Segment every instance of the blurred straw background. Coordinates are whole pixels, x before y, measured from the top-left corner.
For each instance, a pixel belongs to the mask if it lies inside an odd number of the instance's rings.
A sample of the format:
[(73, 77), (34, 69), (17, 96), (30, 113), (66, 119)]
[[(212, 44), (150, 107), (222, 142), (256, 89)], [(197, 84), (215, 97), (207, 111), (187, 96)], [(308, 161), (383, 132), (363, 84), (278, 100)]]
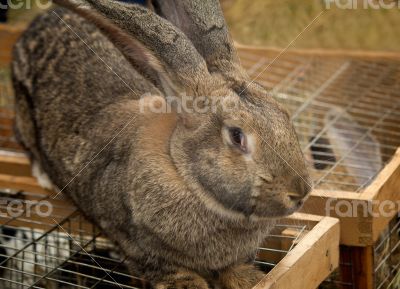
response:
[[(331, 0), (250, 0), (221, 0), (231, 31), (236, 41), (246, 44), (273, 47), (286, 47), (321, 11), (326, 10), (293, 46), (295, 48), (318, 48), (396, 51), (400, 50), (400, 4), (398, 0), (385, 0), (384, 3), (395, 2), (397, 8), (389, 9), (362, 9), (365, 0), (359, 0), (358, 9), (349, 10), (339, 9), (332, 0), (330, 9), (326, 9), (326, 3)], [(355, 0), (336, 0), (337, 4)]]

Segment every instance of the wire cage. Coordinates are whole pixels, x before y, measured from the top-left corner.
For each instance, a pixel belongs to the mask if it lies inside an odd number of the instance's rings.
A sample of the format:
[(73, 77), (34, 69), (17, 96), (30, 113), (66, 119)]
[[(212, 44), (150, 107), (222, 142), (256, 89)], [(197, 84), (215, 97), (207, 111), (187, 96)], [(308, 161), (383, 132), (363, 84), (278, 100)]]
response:
[[(5, 203), (2, 207), (3, 213), (0, 217), (0, 238), (1, 242), (0, 265), (1, 276), (0, 280), (1, 288), (9, 289), (22, 288), (140, 288), (136, 284), (141, 284), (141, 280), (130, 275), (124, 265), (124, 258), (104, 236), (100, 230), (85, 220), (79, 212), (72, 206), (64, 202), (50, 199), (47, 194), (35, 194), (24, 192), (9, 191), (2, 193), (1, 200)], [(43, 208), (44, 201), (51, 205), (45, 209), (51, 209), (51, 214)], [(15, 205), (10, 213), (10, 203)]]
[(380, 289), (387, 288), (392, 289), (399, 288), (400, 284), (400, 218), (396, 217), (390, 223), (374, 247), (373, 253), (374, 259), (374, 276), (375, 288)]
[(250, 76), (271, 90), (271, 94), (287, 107), (291, 114), (302, 148), (308, 159), (315, 183), (315, 189), (357, 192), (362, 192), (374, 179), (386, 163), (390, 161), (400, 145), (400, 113), (398, 109), (400, 105), (400, 60), (366, 59), (342, 56), (333, 57), (328, 55), (298, 55), (288, 52), (276, 59), (268, 55), (269, 50), (253, 49), (243, 47), (240, 51), (242, 63), (249, 68)]
[[(80, 212), (66, 200), (53, 199), (48, 192), (38, 193), (29, 193), (22, 190), (16, 190), (14, 185), (14, 189), (4, 189), (0, 195), (0, 286), (5, 289), (24, 288), (79, 288), (83, 289), (96, 288), (149, 288), (146, 281), (132, 275), (124, 264), (125, 257), (104, 235), (100, 230), (84, 219)], [(288, 219), (282, 220), (275, 228), (259, 250), (258, 259), (254, 262), (263, 270), (269, 273), (258, 288), (288, 288), (275, 286), (284, 286), (301, 273), (301, 267), (312, 261), (312, 258), (319, 258), (321, 263), (308, 270), (313, 274), (297, 286), (290, 288), (316, 288), (328, 274), (337, 267), (338, 261), (339, 226), (337, 219), (298, 214)], [(37, 191), (43, 190), (38, 187)]]
[(400, 54), (386, 53), (311, 51), (291, 51), (283, 53), (274, 50), (240, 46), (240, 55), (243, 65), (249, 68), (250, 75), (258, 82), (271, 90), (271, 95), (286, 105), (291, 114), (300, 143), (307, 160), (315, 185), (312, 195), (304, 207), (305, 212), (338, 217), (342, 222), (341, 244), (351, 246), (360, 246), (373, 245), (399, 210), (398, 204), (389, 214), (378, 214), (382, 203), (389, 201), (395, 203), (400, 200), (397, 188), (400, 184), (400, 125)]

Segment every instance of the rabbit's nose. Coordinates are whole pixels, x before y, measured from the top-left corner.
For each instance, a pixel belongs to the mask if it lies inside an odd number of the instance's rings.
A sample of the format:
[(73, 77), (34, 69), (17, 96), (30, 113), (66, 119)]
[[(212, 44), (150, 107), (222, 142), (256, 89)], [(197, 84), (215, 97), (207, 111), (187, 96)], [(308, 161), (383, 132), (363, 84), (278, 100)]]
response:
[(290, 192), (289, 191), (288, 195), (291, 200), (292, 201), (296, 203), (301, 202), (304, 196), (296, 193)]
[(302, 198), (306, 197), (311, 190), (312, 188), (309, 180), (310, 179), (299, 176), (295, 178), (294, 183), (295, 183), (294, 186), (296, 190), (296, 195), (297, 195), (301, 198)]

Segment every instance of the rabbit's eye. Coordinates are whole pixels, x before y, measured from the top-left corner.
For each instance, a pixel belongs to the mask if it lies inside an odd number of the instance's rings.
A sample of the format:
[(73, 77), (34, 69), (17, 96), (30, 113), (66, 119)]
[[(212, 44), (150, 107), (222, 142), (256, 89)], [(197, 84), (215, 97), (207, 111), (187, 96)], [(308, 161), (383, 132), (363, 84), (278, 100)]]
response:
[(229, 131), (230, 136), (232, 144), (238, 147), (241, 151), (246, 152), (247, 152), (247, 144), (246, 137), (242, 130), (239, 128), (230, 128)]

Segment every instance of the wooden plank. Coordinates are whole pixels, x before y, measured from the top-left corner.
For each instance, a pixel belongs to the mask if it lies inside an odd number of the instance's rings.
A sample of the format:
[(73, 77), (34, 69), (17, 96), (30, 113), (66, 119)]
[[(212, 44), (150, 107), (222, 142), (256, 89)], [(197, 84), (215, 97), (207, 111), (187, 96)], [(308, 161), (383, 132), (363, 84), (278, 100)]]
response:
[(14, 44), (23, 31), (23, 27), (18, 26), (18, 27), (7, 25), (1, 24), (0, 27), (0, 40), (1, 38), (0, 45), (0, 66), (4, 66), (9, 65), (9, 64), (11, 60), (11, 56), (12, 48)]
[[(354, 50), (346, 50), (314, 49), (290, 49), (285, 51), (284, 58), (293, 56), (300, 57), (315, 57), (315, 56), (327, 58), (350, 58), (370, 60), (400, 60), (400, 53), (396, 52), (376, 51)], [(249, 53), (255, 54), (274, 55), (279, 55), (283, 50), (282, 48), (268, 47), (253, 46), (245, 45), (239, 43), (235, 43), (235, 45), (239, 51), (245, 51)]]
[(353, 247), (351, 250), (351, 260), (354, 273), (353, 279), (354, 289), (374, 289), (374, 282), (373, 278), (374, 274), (374, 255), (374, 251), (372, 246), (368, 246), (366, 247)]
[(0, 174), (4, 174), (18, 176), (31, 176), (31, 167), (30, 162), (28, 158), (25, 154), (21, 153), (17, 153), (1, 152), (0, 150)]
[[(340, 229), (338, 220), (333, 218), (325, 217), (312, 229), (310, 233), (303, 238), (299, 243), (254, 289), (279, 289), (283, 288), (300, 289), (310, 289), (317, 288), (321, 282), (329, 276), (336, 267), (337, 269), (339, 262), (339, 235)], [(312, 260), (319, 260), (313, 263)]]
[[(399, 212), (400, 206), (400, 149), (398, 149), (391, 161), (385, 167), (379, 174), (372, 184), (366, 188), (363, 192), (355, 193), (340, 191), (336, 191), (314, 190), (308, 200), (303, 207), (302, 212), (320, 215), (325, 215), (341, 219), (341, 244), (349, 246), (370, 246), (374, 244), (379, 237), (381, 233), (388, 225), (395, 215)], [(388, 204), (388, 201), (395, 206), (389, 213), (386, 209), (384, 216), (380, 210), (381, 204)]]
[(303, 230), (299, 228), (296, 229), (292, 228), (288, 228), (284, 230), (283, 230), (281, 234), (283, 236), (288, 238), (282, 238), (281, 241), (280, 247), (282, 250), (289, 251), (291, 247), (296, 245), (311, 231), (307, 230), (309, 229)]
[[(399, 148), (392, 159), (379, 174), (375, 180), (365, 191), (363, 195), (364, 199), (370, 199), (374, 200), (373, 211), (376, 217), (374, 219), (372, 231), (373, 231), (373, 241), (376, 242), (382, 232), (388, 225), (395, 215), (400, 212), (400, 148)], [(382, 207), (385, 205), (386, 203), (386, 207)]]
[(54, 193), (50, 191), (43, 189), (37, 182), (35, 178), (31, 177), (19, 176), (0, 174), (0, 188), (13, 189), (11, 190), (25, 191), (33, 193), (35, 193), (47, 195), (54, 195)]
[[(342, 284), (351, 284), (351, 288), (356, 289), (370, 289), (374, 288), (374, 252), (372, 246), (362, 247), (358, 247), (340, 246), (340, 264), (339, 273), (333, 281), (344, 283)], [(345, 289), (350, 288), (350, 285), (345, 285), (342, 287), (337, 287)]]
[(344, 245), (353, 246), (365, 246), (373, 243), (372, 230), (372, 226), (373, 218), (368, 212), (364, 213), (363, 208), (368, 208), (368, 201), (363, 199), (361, 193), (356, 193), (315, 190), (313, 191), (301, 210), (301, 212), (318, 215), (332, 217), (340, 219), (341, 225), (340, 243)]
[(307, 221), (315, 223), (313, 224), (315, 225), (323, 220), (325, 217), (320, 215), (316, 215), (305, 213), (297, 212), (293, 214), (290, 217), (285, 219), (286, 222), (296, 224), (297, 220), (300, 219), (303, 221)]
[(0, 107), (0, 117), (6, 119), (12, 120), (15, 116), (15, 114), (14, 110), (6, 107)]
[[(340, 266), (337, 273), (332, 276), (331, 275), (332, 281), (330, 282), (342, 282), (346, 284), (352, 284), (351, 286), (353, 286), (355, 277), (354, 274), (354, 269), (352, 265), (353, 264), (352, 251), (353, 248), (360, 248), (358, 247), (352, 247), (340, 245)], [(345, 287), (349, 287), (349, 286), (345, 286), (341, 287), (337, 286), (339, 287), (336, 289), (348, 289)]]
[(397, 170), (400, 165), (400, 147), (395, 153), (391, 160), (381, 171), (372, 183), (367, 187), (363, 193), (365, 199), (372, 199), (376, 198), (380, 194), (382, 189), (387, 183), (391, 181), (390, 179), (393, 178), (393, 175)]
[[(0, 224), (15, 227), (38, 229), (46, 231), (58, 225), (58, 223), (67, 218), (69, 219), (64, 226), (64, 228), (72, 232), (85, 231), (91, 234), (95, 225), (85, 219), (85, 218), (78, 210), (71, 200), (65, 196), (60, 196), (55, 199), (51, 197), (55, 194), (46, 190), (44, 193), (36, 192), (32, 193), (32, 189), (28, 193), (14, 193), (12, 192), (7, 196), (4, 192), (1, 198), (7, 201), (7, 203), (13, 201), (20, 201), (9, 208), (4, 204), (0, 205)], [(50, 213), (51, 216), (43, 215), (45, 212)], [(23, 188), (15, 189), (19, 191), (23, 191)], [(10, 209), (13, 214), (7, 211)]]

